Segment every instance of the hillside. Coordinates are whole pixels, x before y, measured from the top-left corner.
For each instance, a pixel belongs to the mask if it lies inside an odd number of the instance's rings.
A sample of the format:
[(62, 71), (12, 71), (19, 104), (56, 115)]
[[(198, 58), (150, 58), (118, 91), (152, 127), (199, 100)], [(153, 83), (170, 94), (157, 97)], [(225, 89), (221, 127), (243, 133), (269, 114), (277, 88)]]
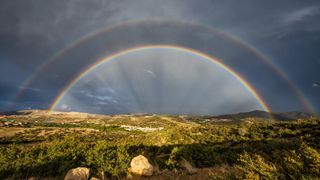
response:
[[(38, 110), (30, 110), (26, 111), (8, 112), (0, 114), (0, 180), (9, 177), (16, 179), (35, 177), (46, 177), (62, 179), (69, 169), (81, 166), (92, 168), (94, 176), (101, 178), (103, 173), (107, 178), (116, 179), (135, 178), (128, 174), (131, 159), (140, 154), (146, 156), (155, 167), (155, 174), (150, 177), (141, 177), (148, 179), (238, 179), (272, 178), (281, 179), (309, 179), (320, 178), (320, 147), (319, 143), (320, 131), (320, 121), (316, 116), (304, 113), (272, 113), (271, 116), (262, 111), (256, 111), (231, 115), (215, 116), (158, 115), (150, 114), (101, 115), (72, 112), (50, 112)], [(190, 173), (183, 162), (187, 161), (198, 173)]]
[(318, 115), (308, 113), (300, 112), (279, 112), (275, 113), (275, 112), (270, 113), (263, 111), (257, 110), (255, 111), (247, 112), (235, 114), (231, 114), (225, 115), (215, 116), (215, 118), (220, 119), (231, 119), (235, 120), (236, 119), (253, 118), (268, 119), (272, 119), (280, 121), (294, 120), (301, 119), (309, 119), (317, 116)]

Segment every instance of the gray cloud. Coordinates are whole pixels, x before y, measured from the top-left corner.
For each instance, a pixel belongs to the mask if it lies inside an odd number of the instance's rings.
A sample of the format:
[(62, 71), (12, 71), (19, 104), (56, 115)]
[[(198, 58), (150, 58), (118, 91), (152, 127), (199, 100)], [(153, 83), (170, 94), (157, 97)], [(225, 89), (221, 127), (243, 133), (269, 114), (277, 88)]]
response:
[[(62, 2), (45, 0), (41, 1), (37, 0), (20, 1), (14, 0), (1, 0), (0, 5), (0, 98), (6, 102), (1, 103), (0, 109), (4, 109), (9, 104), (15, 104), (15, 108), (32, 107), (47, 107), (61, 89), (66, 84), (87, 65), (93, 63), (93, 59), (108, 53), (113, 50), (130, 47), (132, 45), (152, 43), (174, 43), (201, 50), (222, 59), (242, 74), (257, 88), (276, 110), (304, 110), (298, 105), (294, 107), (296, 96), (287, 93), (290, 89), (276, 80), (267, 80), (269, 75), (265, 68), (255, 64), (255, 60), (240, 48), (210, 32), (201, 32), (192, 27), (183, 27), (183, 31), (176, 26), (164, 25), (160, 23), (152, 29), (153, 33), (145, 26), (128, 26), (117, 33), (110, 33), (110, 37), (96, 38), (94, 42), (91, 41), (69, 53), (60, 65), (50, 67), (49, 72), (56, 77), (41, 74), (39, 82), (29, 87), (23, 87), (27, 90), (24, 96), (16, 102), (11, 102), (15, 95), (21, 88), (20, 84), (30, 77), (39, 66), (62, 48), (89, 33), (118, 24), (146, 19), (146, 20), (161, 19), (176, 21), (185, 21), (216, 28), (222, 31), (230, 33), (251, 44), (272, 59), (274, 63), (281, 67), (310, 100), (319, 111), (320, 107), (319, 90), (309, 85), (315, 82), (320, 82), (319, 67), (320, 26), (319, 21), (320, 16), (319, 12), (320, 2), (312, 0), (303, 1), (299, 0), (268, 1), (246, 0), (240, 2), (235, 0), (222, 1), (218, 0), (204, 0), (200, 2), (195, 0), (166, 0), (162, 1), (144, 0), (133, 1), (129, 0), (120, 1), (116, 0), (70, 0)], [(130, 104), (128, 99), (139, 95), (131, 90), (132, 86), (129, 81), (127, 93), (118, 88), (115, 93), (127, 94), (128, 100), (121, 102), (127, 107), (138, 107), (142, 102), (135, 102), (135, 105)], [(158, 78), (162, 73), (154, 72), (157, 77), (153, 77), (150, 72), (145, 78)], [(250, 65), (243, 64), (248, 58), (250, 61)], [(123, 73), (127, 76), (125, 70), (118, 70)], [(116, 95), (109, 92), (110, 97)], [(41, 92), (31, 90), (41, 89)], [(263, 72), (258, 76), (259, 70)], [(112, 48), (106, 44), (112, 44)], [(154, 34), (159, 34), (155, 38)]]
[(317, 88), (319, 88), (320, 86), (318, 83), (312, 83), (312, 87)]
[(286, 15), (285, 15), (283, 19), (284, 23), (288, 23), (289, 24), (303, 21), (304, 20), (309, 17), (315, 16), (315, 15), (319, 14), (319, 7), (311, 6), (310, 7), (306, 7), (296, 10), (292, 12), (290, 12)]

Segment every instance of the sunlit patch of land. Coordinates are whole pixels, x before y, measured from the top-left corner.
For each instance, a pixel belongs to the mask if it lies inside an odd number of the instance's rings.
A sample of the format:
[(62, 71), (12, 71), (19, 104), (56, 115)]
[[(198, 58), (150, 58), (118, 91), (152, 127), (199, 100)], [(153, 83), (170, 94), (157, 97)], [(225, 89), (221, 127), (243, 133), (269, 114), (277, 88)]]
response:
[[(311, 179), (320, 178), (320, 121), (318, 117), (304, 113), (276, 113), (273, 120), (263, 112), (256, 111), (248, 113), (222, 116), (197, 116), (175, 115), (138, 114), (126, 115), (97, 115), (82, 113), (76, 113), (37, 111), (20, 111), (0, 115), (0, 179), (8, 178), (53, 177), (61, 180), (70, 168), (82, 166), (91, 168), (95, 177), (101, 177), (102, 173), (109, 178), (140, 178), (127, 174), (131, 159), (140, 154), (146, 156), (155, 167), (155, 174), (144, 179), (224, 179), (228, 178), (237, 179), (273, 178), (284, 179)], [(184, 160), (188, 161), (198, 172), (190, 174), (181, 163)]]

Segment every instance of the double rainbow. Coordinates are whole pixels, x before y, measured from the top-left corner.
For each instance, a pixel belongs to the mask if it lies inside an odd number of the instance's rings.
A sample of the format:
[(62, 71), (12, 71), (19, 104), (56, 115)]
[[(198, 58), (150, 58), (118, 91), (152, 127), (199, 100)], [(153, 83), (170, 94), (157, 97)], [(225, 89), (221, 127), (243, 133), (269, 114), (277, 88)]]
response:
[[(117, 29), (118, 28), (124, 28), (130, 25), (140, 25), (138, 24), (157, 22), (155, 23), (169, 22), (173, 21), (169, 21), (160, 19), (140, 19), (142, 20), (130, 21), (126, 22), (109, 26), (88, 34), (69, 44), (65, 47), (56, 53), (50, 58), (46, 61), (29, 77), (22, 83), (21, 87), (23, 87), (16, 95), (13, 99), (14, 102), (21, 97), (32, 83), (52, 64), (57, 61), (59, 61), (62, 57), (75, 48), (84, 43), (105, 33), (107, 33)], [(310, 112), (315, 112), (311, 104), (307, 99), (305, 95), (301, 92), (284, 72), (275, 64), (267, 57), (257, 49), (243, 40), (230, 34), (220, 31), (210, 26), (195, 24), (197, 23), (179, 21), (175, 21), (172, 23), (187, 25), (192, 27), (196, 27), (201, 28), (220, 35), (229, 40), (245, 48), (255, 55), (262, 62), (272, 69), (288, 86), (295, 95), (306, 110)], [(248, 83), (246, 83), (240, 75), (236, 73), (228, 67), (216, 59), (212, 62), (219, 62), (223, 67), (234, 75), (240, 79), (251, 92), (255, 92), (255, 97), (258, 97), (259, 101), (263, 102), (262, 100)], [(120, 55), (128, 51), (129, 52), (141, 47), (137, 47), (114, 53), (106, 58), (107, 59)], [(209, 55), (202, 53), (186, 48), (179, 48), (192, 52), (196, 52), (196, 54), (209, 59), (213, 59)], [(87, 70), (81, 74), (66, 87), (62, 92), (66, 91), (70, 85), (77, 81), (79, 77), (83, 77), (83, 73), (87, 72)], [(58, 99), (61, 99), (62, 93), (56, 98), (50, 109), (55, 106)], [(144, 47), (151, 47), (160, 46), (162, 45), (149, 45)], [(175, 48), (180, 49), (174, 45), (166, 45)], [(96, 65), (100, 64), (100, 60), (99, 62), (93, 65), (92, 67)], [(87, 69), (91, 70), (92, 68)]]
[(133, 52), (145, 50), (156, 49), (169, 49), (193, 54), (201, 57), (217, 65), (225, 70), (238, 80), (248, 92), (250, 92), (252, 95), (258, 102), (262, 109), (268, 112), (270, 112), (269, 108), (266, 104), (261, 97), (250, 84), (243, 79), (240, 74), (239, 74), (216, 58), (214, 58), (206, 54), (189, 48), (177, 46), (167, 45), (150, 45), (148, 46), (144, 46), (136, 47), (117, 52), (105, 58), (100, 60), (85, 70), (76, 78), (63, 89), (59, 95), (53, 103), (49, 110), (51, 111), (54, 110), (71, 88), (79, 81), (86, 76), (89, 72), (93, 71), (98, 67), (104, 63), (109, 61), (117, 57), (119, 57)]

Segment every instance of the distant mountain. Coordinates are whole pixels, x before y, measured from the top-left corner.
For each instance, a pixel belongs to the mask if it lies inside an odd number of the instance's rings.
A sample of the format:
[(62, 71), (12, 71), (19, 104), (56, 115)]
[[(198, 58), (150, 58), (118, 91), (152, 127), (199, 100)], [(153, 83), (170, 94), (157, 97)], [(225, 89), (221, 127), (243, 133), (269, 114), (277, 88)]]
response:
[(284, 113), (272, 113), (272, 117), (275, 119), (280, 120), (288, 120), (301, 119), (305, 119), (312, 118), (316, 116), (315, 114), (306, 113), (302, 112), (286, 112)]
[(234, 114), (229, 114), (225, 115), (215, 116), (215, 118), (220, 119), (235, 119), (254, 118), (262, 118), (267, 119), (271, 118), (277, 120), (283, 121), (301, 119), (306, 119), (311, 118), (316, 116), (313, 114), (301, 112), (277, 112), (269, 113), (265, 111), (256, 110), (254, 111), (246, 112)]

